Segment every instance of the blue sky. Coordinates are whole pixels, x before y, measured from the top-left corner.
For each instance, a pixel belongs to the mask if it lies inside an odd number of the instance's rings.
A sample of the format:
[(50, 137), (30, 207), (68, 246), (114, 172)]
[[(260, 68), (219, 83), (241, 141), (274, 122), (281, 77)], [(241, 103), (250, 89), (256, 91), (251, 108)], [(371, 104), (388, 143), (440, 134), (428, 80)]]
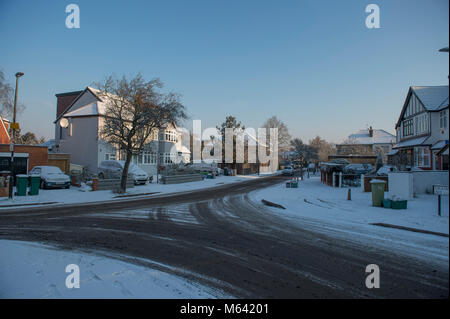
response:
[[(147, 80), (158, 76), (166, 85), (165, 89), (181, 93), (191, 119), (201, 119), (204, 127), (215, 126), (231, 113), (249, 127), (260, 127), (268, 117), (275, 115), (286, 123), (292, 135), (307, 140), (317, 135), (337, 143), (351, 133), (368, 125), (392, 132), (409, 85), (448, 85), (448, 54), (437, 52), (441, 47), (448, 46), (449, 32), (448, 0), (392, 0), (388, 1), (362, 0), (330, 1), (312, 0), (276, 1), (254, 0), (106, 1), (92, 0), (46, 1), (0, 0), (0, 67), (14, 84), (14, 72), (21, 71), (26, 74), (20, 81), (19, 98), (27, 109), (17, 117), (23, 131), (33, 131), (38, 135), (53, 139), (56, 108), (56, 93), (80, 90), (112, 73), (130, 75), (141, 72)], [(365, 8), (371, 2), (380, 6), (381, 29), (367, 29)], [(81, 29), (67, 29), (65, 7), (71, 3), (78, 4), (81, 15)]]

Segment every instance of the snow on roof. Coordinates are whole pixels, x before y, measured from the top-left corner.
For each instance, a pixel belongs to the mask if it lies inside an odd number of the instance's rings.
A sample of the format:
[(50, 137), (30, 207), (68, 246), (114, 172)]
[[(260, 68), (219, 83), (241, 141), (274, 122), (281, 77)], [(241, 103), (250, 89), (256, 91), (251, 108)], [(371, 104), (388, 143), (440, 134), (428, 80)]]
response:
[(428, 137), (429, 136), (423, 136), (425, 137), (421, 137), (401, 142), (393, 146), (393, 148), (398, 148), (407, 147), (411, 146), (422, 145)]
[(65, 114), (64, 117), (72, 117), (89, 116), (93, 116), (100, 115), (104, 114), (105, 107), (103, 102), (97, 101), (98, 102), (93, 102), (79, 108), (71, 112)]
[(364, 129), (357, 132), (358, 133), (351, 134), (345, 144), (348, 142), (352, 144), (394, 144), (396, 139), (395, 136), (381, 129), (373, 129), (373, 136), (371, 137), (368, 129)]
[(448, 140), (441, 140), (437, 142), (430, 148), (434, 150), (439, 149), (439, 150), (443, 148), (444, 146), (448, 144)]
[(395, 149), (391, 151), (386, 154), (387, 156), (391, 156), (397, 154), (398, 153), (398, 149)]
[(449, 104), (449, 86), (412, 86), (411, 88), (423, 104), (426, 109), (430, 111), (438, 111), (448, 106)]
[(186, 146), (182, 145), (181, 146), (180, 148), (179, 146), (178, 152), (190, 154), (191, 153), (190, 151)]

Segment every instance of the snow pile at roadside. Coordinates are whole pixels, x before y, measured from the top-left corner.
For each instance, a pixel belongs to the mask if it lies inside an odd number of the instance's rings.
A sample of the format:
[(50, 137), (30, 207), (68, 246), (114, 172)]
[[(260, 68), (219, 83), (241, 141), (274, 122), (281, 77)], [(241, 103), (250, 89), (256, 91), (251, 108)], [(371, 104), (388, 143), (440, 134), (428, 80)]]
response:
[(286, 188), (285, 184), (279, 184), (269, 188), (261, 190), (252, 194), (253, 198), (259, 203), (263, 199), (285, 206), (286, 210), (270, 208), (273, 212), (299, 221), (305, 217), (324, 221), (331, 224), (360, 223), (384, 223), (444, 233), (449, 234), (449, 196), (442, 196), (442, 216), (437, 216), (437, 195), (419, 194), (417, 198), (408, 201), (406, 210), (387, 209), (379, 207), (373, 207), (371, 193), (365, 193), (359, 188), (351, 188), (352, 201), (347, 200), (348, 188), (335, 188), (324, 185), (320, 182), (320, 178), (316, 176), (299, 182), (298, 188)]
[[(182, 278), (156, 270), (111, 259), (82, 253), (55, 250), (47, 246), (17, 241), (0, 240), (0, 298), (218, 298), (227, 298), (224, 294), (209, 288), (189, 282)], [(80, 288), (67, 289), (65, 282), (70, 273), (65, 273), (66, 267), (69, 263), (79, 265), (80, 273)]]
[[(8, 205), (15, 205), (35, 203), (50, 203), (55, 202), (60, 203), (83, 203), (101, 201), (116, 200), (121, 198), (114, 198), (118, 195), (109, 190), (91, 192), (79, 187), (72, 187), (69, 189), (50, 189), (46, 190), (40, 189), (38, 195), (32, 196), (15, 196), (13, 200), (6, 198), (0, 198), (0, 209), (9, 209), (14, 208)], [(261, 174), (261, 176), (255, 175), (221, 176), (214, 179), (206, 179), (202, 181), (191, 182), (179, 184), (158, 184), (154, 182), (146, 185), (139, 185), (128, 189), (126, 195), (135, 195), (152, 193), (165, 194), (203, 189), (219, 186), (226, 184), (235, 183), (265, 176)]]

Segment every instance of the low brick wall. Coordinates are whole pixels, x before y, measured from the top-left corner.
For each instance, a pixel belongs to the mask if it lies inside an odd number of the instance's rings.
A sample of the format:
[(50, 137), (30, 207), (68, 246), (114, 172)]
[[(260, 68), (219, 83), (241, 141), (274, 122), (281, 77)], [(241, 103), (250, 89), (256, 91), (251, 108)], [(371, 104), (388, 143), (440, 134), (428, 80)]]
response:
[(388, 176), (364, 176), (364, 192), (371, 192), (371, 186), (370, 181), (373, 179), (382, 180), (386, 181), (385, 186), (385, 190), (386, 192), (389, 191), (388, 184), (389, 184), (388, 179), (389, 181)]
[[(111, 190), (115, 191), (119, 189), (120, 187), (121, 180), (119, 179), (99, 179), (98, 182), (97, 190)], [(133, 180), (131, 179), (127, 179), (127, 183), (126, 186), (127, 188), (131, 188), (135, 186)]]
[(190, 182), (203, 180), (203, 175), (201, 174), (188, 174), (184, 175), (176, 175), (162, 176), (161, 180), (163, 184), (174, 184)]

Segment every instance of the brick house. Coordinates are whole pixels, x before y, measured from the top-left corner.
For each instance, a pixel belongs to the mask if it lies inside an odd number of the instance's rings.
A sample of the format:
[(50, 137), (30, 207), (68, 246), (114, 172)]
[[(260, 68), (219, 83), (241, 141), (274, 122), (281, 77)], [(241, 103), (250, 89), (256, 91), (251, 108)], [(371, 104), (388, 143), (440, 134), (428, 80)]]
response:
[(348, 136), (348, 138), (342, 143), (336, 145), (336, 154), (328, 156), (329, 160), (334, 159), (345, 159), (352, 163), (369, 163), (374, 164), (376, 160), (378, 153), (382, 153), (383, 161), (387, 162), (387, 155), (391, 150), (396, 140), (394, 135), (382, 129), (374, 129), (370, 127), (367, 129), (360, 130)]
[[(35, 166), (44, 165), (48, 165), (48, 151), (47, 147), (26, 145), (16, 145), (14, 147), (15, 152), (14, 156), (15, 170), (15, 174), (26, 174)], [(9, 121), (1, 117), (0, 118), (0, 171), (10, 171), (10, 159), (11, 157), (10, 146)]]
[[(15, 173), (18, 174), (26, 174), (35, 166), (48, 165), (48, 151), (47, 147), (43, 146), (19, 145), (14, 145), (15, 155), (14, 153)], [(0, 171), (10, 171), (10, 159), (11, 153), (9, 144), (0, 144)]]

